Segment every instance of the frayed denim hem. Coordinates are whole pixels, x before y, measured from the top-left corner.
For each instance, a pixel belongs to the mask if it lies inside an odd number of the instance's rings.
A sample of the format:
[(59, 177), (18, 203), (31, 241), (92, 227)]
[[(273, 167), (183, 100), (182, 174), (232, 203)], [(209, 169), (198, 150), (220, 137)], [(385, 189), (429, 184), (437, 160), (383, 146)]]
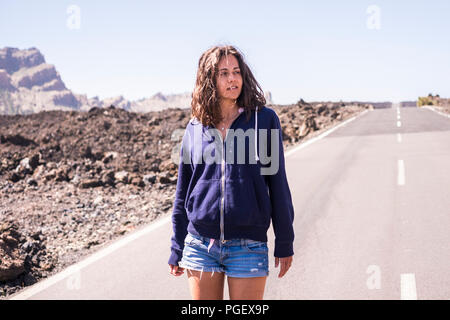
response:
[(262, 277), (266, 277), (269, 275), (269, 271), (258, 271), (260, 272), (245, 273), (241, 274), (237, 273), (226, 273), (226, 276), (232, 278), (249, 278)]
[(221, 267), (210, 267), (198, 266), (194, 266), (189, 264), (183, 263), (180, 260), (179, 264), (179, 268), (180, 267), (188, 270), (186, 271), (189, 272), (189, 270), (196, 271), (200, 271), (200, 281), (204, 272), (211, 272), (211, 277), (213, 276), (215, 272), (222, 273), (224, 273), (225, 272), (223, 268)]

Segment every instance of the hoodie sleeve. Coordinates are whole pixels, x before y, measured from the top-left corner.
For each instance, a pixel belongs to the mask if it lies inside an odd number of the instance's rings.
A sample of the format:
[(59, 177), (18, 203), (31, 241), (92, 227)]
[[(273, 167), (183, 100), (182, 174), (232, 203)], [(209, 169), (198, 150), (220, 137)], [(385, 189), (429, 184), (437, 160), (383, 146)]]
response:
[[(280, 121), (276, 113), (272, 125), (272, 129), (278, 129), (278, 157), (279, 167), (275, 174), (268, 175), (268, 184), (272, 207), (272, 221), (275, 237), (275, 245), (274, 256), (279, 258), (292, 256), (294, 254), (293, 249), (294, 232), (293, 228), (294, 212), (290, 191), (285, 170), (285, 163), (282, 136), (282, 131)], [(271, 148), (271, 153), (277, 150)]]
[(178, 266), (178, 262), (181, 260), (184, 247), (184, 241), (187, 234), (188, 219), (184, 204), (188, 188), (192, 174), (192, 170), (191, 161), (186, 161), (186, 154), (183, 158), (183, 153), (189, 154), (190, 152), (188, 149), (187, 131), (186, 129), (181, 146), (180, 153), (180, 161), (178, 169), (178, 175), (175, 198), (174, 202), (172, 215), (173, 233), (171, 240), (171, 254), (168, 262), (169, 264)]

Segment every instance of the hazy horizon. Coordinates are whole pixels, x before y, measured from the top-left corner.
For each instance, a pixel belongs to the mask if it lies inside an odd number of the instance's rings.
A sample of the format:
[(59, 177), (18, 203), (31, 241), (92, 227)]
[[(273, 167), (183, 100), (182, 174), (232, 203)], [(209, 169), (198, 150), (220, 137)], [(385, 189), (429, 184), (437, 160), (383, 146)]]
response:
[(247, 1), (237, 6), (208, 1), (185, 2), (181, 1), (153, 2), (114, 3), (103, 1), (39, 1), (5, 1), (0, 4), (0, 47), (35, 48), (40, 50), (49, 64), (53, 64), (67, 87), (75, 93), (103, 99), (122, 95), (125, 99), (134, 100), (151, 97), (159, 92), (165, 95), (192, 92), (194, 85), (198, 60), (202, 52), (215, 44), (232, 44), (239, 48), (264, 91), (271, 91), (274, 104), (290, 104), (302, 99), (306, 101), (366, 101), (370, 102), (411, 101), (430, 93), (450, 98), (450, 53), (450, 45), (448, 41), (450, 1), (363, 1), (301, 3), (297, 1)]

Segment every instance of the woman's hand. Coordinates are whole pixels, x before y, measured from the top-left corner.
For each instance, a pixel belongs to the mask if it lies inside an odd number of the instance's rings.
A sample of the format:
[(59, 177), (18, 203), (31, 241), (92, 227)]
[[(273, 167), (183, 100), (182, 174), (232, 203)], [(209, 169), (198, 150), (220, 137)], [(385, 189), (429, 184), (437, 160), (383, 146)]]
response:
[(178, 267), (180, 266), (176, 266), (169, 264), (169, 270), (170, 274), (171, 274), (175, 276), (182, 276), (180, 275), (184, 274), (184, 268)]
[(289, 256), (291, 257), (287, 257), (281, 258), (275, 257), (275, 268), (277, 268), (281, 263), (280, 271), (278, 277), (280, 278), (284, 276), (292, 265), (293, 257), (294, 256)]

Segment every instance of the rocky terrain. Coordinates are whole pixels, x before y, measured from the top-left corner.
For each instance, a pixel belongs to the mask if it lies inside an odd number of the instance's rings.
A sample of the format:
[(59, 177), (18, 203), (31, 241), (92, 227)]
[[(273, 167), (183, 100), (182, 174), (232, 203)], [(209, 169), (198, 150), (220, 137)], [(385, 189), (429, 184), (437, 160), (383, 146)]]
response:
[(418, 107), (428, 105), (432, 106), (445, 107), (450, 107), (450, 99), (446, 98), (442, 98), (439, 94), (434, 95), (430, 93), (428, 96), (426, 96), (418, 97), (417, 103)]
[(419, 97), (417, 103), (418, 107), (427, 107), (435, 109), (435, 110), (446, 114), (450, 114), (450, 99), (446, 98), (441, 98), (438, 94), (434, 95), (430, 93), (428, 96), (424, 97)]
[[(177, 146), (191, 115), (189, 109), (175, 109), (139, 114), (111, 106), (107, 108), (93, 108), (87, 112), (75, 111), (47, 111), (26, 115), (0, 115), (0, 297), (4, 298), (15, 292), (63, 269), (121, 236), (152, 221), (159, 216), (170, 214), (175, 192), (178, 166), (174, 160), (179, 151)], [(373, 106), (369, 104), (323, 103), (310, 104), (300, 101), (296, 105), (282, 106), (271, 106), (278, 114), (282, 125), (284, 145), (287, 149), (358, 113)]]
[[(190, 108), (191, 93), (187, 92), (179, 94), (163, 94), (159, 92), (149, 97), (133, 101), (128, 100), (122, 96), (110, 97), (102, 100), (97, 97), (88, 98), (85, 94), (76, 94), (66, 87), (54, 65), (47, 64), (43, 55), (37, 48), (32, 48), (21, 50), (17, 48), (6, 47), (0, 50), (0, 114), (29, 114), (44, 111), (58, 110), (71, 111), (87, 111), (94, 107), (104, 108), (111, 105), (129, 111), (143, 113), (153, 111), (158, 111), (170, 108)], [(271, 92), (266, 92), (267, 103), (271, 103)]]

